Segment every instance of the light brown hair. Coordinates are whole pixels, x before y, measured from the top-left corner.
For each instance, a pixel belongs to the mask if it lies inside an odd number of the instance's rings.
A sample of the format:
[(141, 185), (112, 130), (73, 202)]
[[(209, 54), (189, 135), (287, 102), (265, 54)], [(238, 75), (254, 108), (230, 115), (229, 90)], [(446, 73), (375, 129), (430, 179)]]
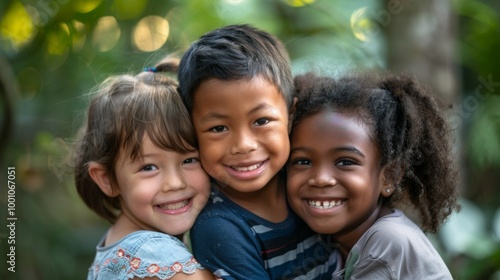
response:
[(189, 115), (177, 91), (177, 82), (162, 72), (177, 70), (177, 63), (168, 60), (135, 76), (126, 74), (108, 78), (102, 83), (92, 99), (88, 108), (86, 121), (75, 144), (73, 155), (73, 161), (77, 191), (88, 207), (107, 220), (112, 223), (117, 219), (117, 212), (120, 208), (119, 197), (110, 197), (103, 193), (96, 183), (90, 177), (88, 171), (88, 164), (94, 162), (102, 164), (106, 169), (112, 181), (112, 185), (116, 188), (116, 176), (114, 167), (120, 151), (127, 152), (132, 160), (140, 156), (143, 137), (146, 132), (154, 144), (160, 148), (168, 149), (182, 153), (195, 150), (197, 146), (195, 134)]

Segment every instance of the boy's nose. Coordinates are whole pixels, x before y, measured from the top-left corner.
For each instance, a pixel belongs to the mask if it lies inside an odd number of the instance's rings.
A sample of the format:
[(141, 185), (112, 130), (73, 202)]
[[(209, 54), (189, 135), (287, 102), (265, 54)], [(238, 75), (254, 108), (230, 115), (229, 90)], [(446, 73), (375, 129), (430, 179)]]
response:
[(255, 136), (251, 131), (240, 131), (234, 134), (232, 145), (230, 149), (231, 154), (245, 154), (257, 149), (258, 145)]

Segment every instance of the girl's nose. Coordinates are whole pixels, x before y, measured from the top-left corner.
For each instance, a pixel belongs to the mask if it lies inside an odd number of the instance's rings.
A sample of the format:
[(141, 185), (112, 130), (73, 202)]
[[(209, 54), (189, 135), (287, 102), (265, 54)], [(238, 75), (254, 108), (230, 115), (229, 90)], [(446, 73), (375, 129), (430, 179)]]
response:
[(331, 168), (319, 166), (313, 176), (308, 180), (308, 184), (312, 186), (319, 187), (332, 187), (336, 185), (337, 184), (337, 180), (335, 178), (334, 173), (329, 169)]
[(171, 170), (165, 178), (164, 186), (163, 190), (165, 191), (176, 190), (182, 189), (186, 187), (186, 184), (184, 178), (179, 170)]

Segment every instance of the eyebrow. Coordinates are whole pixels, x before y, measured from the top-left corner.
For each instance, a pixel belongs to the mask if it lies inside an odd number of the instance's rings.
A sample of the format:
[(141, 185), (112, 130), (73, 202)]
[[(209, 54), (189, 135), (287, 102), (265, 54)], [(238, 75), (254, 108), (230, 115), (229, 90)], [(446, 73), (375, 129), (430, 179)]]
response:
[(130, 160), (131, 163), (138, 161), (142, 161), (147, 158), (154, 158), (159, 156), (159, 154), (157, 153), (149, 153), (147, 154), (138, 154), (135, 160), (134, 161), (131, 157)]
[[(204, 123), (214, 120), (222, 119), (226, 119), (230, 118), (227, 115), (215, 112), (211, 112), (206, 115), (202, 117), (200, 121)], [(250, 115), (255, 113), (261, 110), (270, 109), (273, 111), (276, 111), (273, 106), (271, 106), (265, 103), (260, 103), (249, 111), (247, 115)]]
[[(364, 158), (365, 158), (365, 155), (358, 149), (352, 146), (343, 146), (339, 147), (336, 147), (332, 149), (329, 150), (329, 152), (346, 152), (356, 154)], [(292, 147), (290, 151), (290, 154), (297, 152), (308, 152), (312, 149), (304, 147)]]

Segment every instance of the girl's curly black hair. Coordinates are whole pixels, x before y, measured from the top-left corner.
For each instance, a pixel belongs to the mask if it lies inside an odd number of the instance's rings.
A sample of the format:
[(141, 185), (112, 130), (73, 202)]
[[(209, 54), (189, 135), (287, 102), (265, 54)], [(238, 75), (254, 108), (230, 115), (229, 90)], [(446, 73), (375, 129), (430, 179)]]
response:
[(346, 75), (338, 79), (316, 76), (313, 72), (295, 77), (295, 94), (298, 99), (293, 123), (293, 127), (309, 116), (324, 110), (331, 110), (359, 117), (371, 131), (371, 138), (380, 148), (380, 166), (388, 166), (386, 175), (394, 184), (395, 193), (383, 203), (391, 207), (409, 202), (417, 209), (421, 217), (422, 229), (426, 231), (435, 232), (439, 226), (455, 209), (459, 209), (457, 202), (459, 192), (457, 181), (457, 174), (451, 152), (451, 131), (439, 110), (435, 101), (418, 83), (413, 77), (370, 71), (361, 71)]

